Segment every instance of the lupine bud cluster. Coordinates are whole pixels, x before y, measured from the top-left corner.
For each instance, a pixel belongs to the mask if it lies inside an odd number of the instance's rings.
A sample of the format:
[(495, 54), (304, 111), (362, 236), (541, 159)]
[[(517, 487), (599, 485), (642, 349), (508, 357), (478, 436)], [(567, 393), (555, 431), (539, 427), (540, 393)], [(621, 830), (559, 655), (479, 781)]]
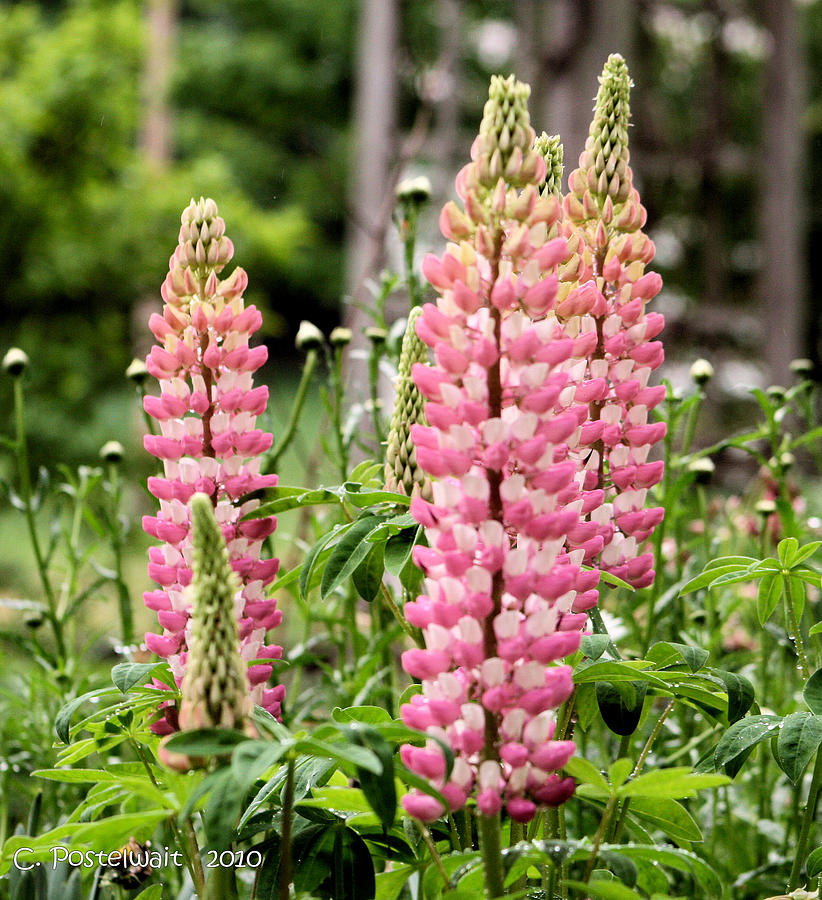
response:
[(649, 421), (649, 413), (665, 396), (665, 386), (649, 386), (649, 378), (665, 358), (661, 341), (655, 340), (665, 324), (661, 314), (646, 311), (647, 303), (661, 290), (662, 282), (659, 274), (644, 271), (654, 254), (654, 244), (641, 230), (647, 216), (633, 183), (629, 163), (628, 136), (630, 80), (626, 64), (620, 55), (611, 55), (603, 69), (591, 129), (578, 167), (569, 176), (569, 194), (564, 198), (562, 231), (568, 239), (573, 256), (562, 267), (556, 312), (568, 327), (596, 336), (596, 345), (587, 362), (587, 377), (602, 382), (602, 392), (590, 398), (590, 420), (602, 423), (601, 437), (586, 460), (585, 488), (605, 490), (607, 502), (590, 517), (599, 524), (605, 547), (595, 556), (587, 553), (585, 559), (641, 588), (650, 584), (654, 577), (652, 553), (640, 553), (641, 546), (664, 516), (663, 508), (645, 508), (648, 490), (662, 479), (663, 463), (649, 459), (650, 450), (665, 436), (665, 423)]
[[(236, 595), (241, 587), (230, 563), (222, 530), (215, 517), (210, 497), (198, 492), (190, 500), (192, 551), (192, 581), (189, 587), (192, 611), (187, 664), (181, 687), (179, 726), (182, 731), (216, 727), (243, 730), (251, 737), (258, 736), (251, 719), (253, 707), (247, 684), (245, 663), (240, 653), (239, 631), (234, 611)], [(197, 761), (160, 747), (160, 759), (171, 767), (186, 770), (195, 766)]]
[[(143, 528), (163, 543), (150, 549), (149, 575), (161, 587), (144, 595), (146, 606), (157, 611), (163, 634), (146, 634), (147, 648), (168, 659), (178, 684), (183, 679), (190, 642), (191, 602), (184, 590), (192, 578), (191, 499), (196, 492), (208, 495), (225, 539), (231, 565), (241, 584), (234, 602), (242, 656), (249, 665), (247, 679), (252, 700), (278, 716), (284, 688), (266, 686), (272, 671), (270, 660), (281, 657), (281, 647), (265, 644), (266, 632), (280, 623), (282, 616), (264, 590), (277, 574), (278, 560), (261, 558), (262, 541), (276, 529), (273, 516), (242, 522), (243, 516), (258, 506), (256, 499), (237, 504), (242, 495), (276, 483), (276, 475), (260, 475), (260, 455), (271, 446), (271, 435), (256, 428), (256, 418), (266, 409), (268, 387), (253, 387), (253, 374), (268, 358), (265, 346), (249, 347), (249, 337), (261, 326), (261, 313), (253, 306), (245, 307), (242, 295), (248, 278), (240, 267), (224, 280), (217, 277), (234, 253), (214, 201), (201, 199), (184, 210), (179, 238), (162, 291), (165, 303), (162, 315), (154, 313), (148, 323), (158, 342), (145, 360), (149, 373), (160, 381), (160, 395), (144, 397), (145, 411), (159, 422), (160, 434), (144, 436), (145, 449), (163, 461), (165, 475), (148, 479), (149, 490), (160, 502), (159, 515), (144, 517)], [(160, 734), (176, 729), (176, 710), (166, 707), (165, 716), (153, 728)]]
[[(528, 87), (512, 79), (494, 78), (470, 164), (456, 178), (464, 210), (449, 202), (440, 219), (442, 231), (452, 242), (442, 258), (426, 257), (422, 271), (440, 294), (436, 305), (426, 304), (416, 326), (417, 334), (434, 350), (435, 366), (414, 366), (414, 381), (428, 401), (424, 410), (430, 425), (412, 428), (418, 464), (434, 477), (433, 502), (412, 499), (411, 512), (425, 527), (430, 546), (415, 548), (415, 560), (426, 576), (424, 595), (404, 607), (409, 621), (422, 629), (427, 647), (403, 654), (405, 671), (422, 680), (422, 692), (402, 708), (404, 722), (431, 735), (426, 747), (405, 746), (401, 752), (405, 765), (434, 783), (454, 811), (474, 792), (480, 813), (493, 816), (504, 804), (511, 818), (527, 822), (540, 804), (560, 804), (572, 793), (574, 782), (557, 774), (575, 749), (572, 741), (554, 740), (555, 711), (572, 691), (571, 669), (558, 662), (578, 648), (587, 610), (597, 601), (598, 572), (581, 569), (585, 547), (567, 551), (569, 534), (583, 545), (598, 529), (584, 519), (603, 502), (602, 490), (585, 491), (576, 454), (600, 438), (601, 425), (588, 426), (589, 398), (602, 385), (573, 380), (596, 345), (596, 333), (573, 334), (551, 313), (558, 289), (557, 268), (569, 255), (565, 238), (548, 239), (558, 227), (560, 208), (556, 195), (538, 193), (547, 175), (547, 163), (536, 150), (527, 110)], [(402, 800), (408, 812), (426, 821), (444, 813), (438, 800), (414, 791)], [(438, 739), (454, 748), (455, 762), (449, 777)]]
[(545, 131), (535, 139), (534, 149), (542, 156), (546, 163), (547, 169), (546, 177), (540, 188), (541, 194), (554, 194), (560, 197), (562, 189), (563, 161), (563, 148), (558, 134), (549, 136)]
[(428, 363), (428, 348), (416, 333), (415, 324), (421, 313), (421, 307), (413, 307), (409, 314), (399, 360), (395, 403), (387, 439), (385, 473), (385, 489), (410, 496), (418, 495), (428, 500), (432, 498), (430, 481), (421, 467), (417, 465), (416, 452), (411, 432), (413, 425), (425, 423), (423, 408), (424, 401), (412, 377), (412, 367), (418, 363)]

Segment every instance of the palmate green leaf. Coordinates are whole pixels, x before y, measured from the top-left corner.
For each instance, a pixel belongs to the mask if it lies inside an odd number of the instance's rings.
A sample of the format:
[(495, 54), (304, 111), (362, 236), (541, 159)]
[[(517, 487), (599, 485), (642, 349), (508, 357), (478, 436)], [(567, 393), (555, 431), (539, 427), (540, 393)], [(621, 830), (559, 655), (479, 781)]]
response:
[(822, 545), (822, 541), (813, 541), (797, 549), (794, 554), (790, 566), (793, 570), (804, 562), (804, 561), (817, 552)]
[(747, 566), (734, 563), (725, 566), (721, 566), (705, 571), (686, 582), (680, 590), (680, 594), (684, 594), (692, 592), (696, 590), (710, 586), (714, 581), (722, 575), (736, 573), (747, 569)]
[(579, 756), (575, 756), (570, 759), (564, 768), (567, 773), (573, 776), (579, 783), (590, 785), (598, 790), (600, 796), (609, 797), (612, 793), (612, 789), (608, 782), (599, 770), (590, 761)]
[(822, 715), (822, 669), (818, 669), (811, 675), (803, 689), (803, 697), (809, 709), (816, 715)]
[(762, 578), (758, 586), (756, 608), (759, 623), (762, 627), (773, 615), (782, 593), (782, 579), (778, 574), (772, 573)]
[[(602, 681), (595, 684), (597, 705), (601, 716), (607, 727), (616, 734), (623, 736), (633, 734), (637, 727), (641, 718), (648, 685), (644, 682), (624, 682), (613, 684)], [(630, 692), (625, 692), (625, 688), (631, 688)]]
[(786, 537), (779, 542), (777, 546), (777, 552), (780, 563), (786, 568), (790, 568), (792, 566), (799, 547), (799, 541), (794, 537)]
[(263, 496), (267, 499), (258, 507), (243, 517), (243, 520), (255, 519), (278, 514), (291, 509), (307, 506), (334, 504), (341, 504), (341, 488), (324, 488), (312, 489), (294, 486), (278, 485), (266, 489)]
[(696, 820), (677, 800), (658, 797), (633, 796), (631, 800), (627, 816), (628, 820), (638, 819), (640, 824), (662, 831), (678, 844), (688, 843), (702, 840), (702, 835)]
[(596, 900), (642, 900), (642, 896), (630, 888), (620, 882), (592, 877), (587, 883), (571, 880), (564, 882), (568, 886), (581, 891), (580, 896), (587, 896)]
[(106, 696), (117, 696), (117, 692), (110, 688), (103, 688), (88, 692), (70, 701), (61, 708), (57, 714), (54, 725), (58, 738), (64, 743), (68, 744), (70, 740), (70, 728), (72, 716), (83, 704), (94, 698), (100, 698)]
[(782, 719), (774, 715), (757, 715), (735, 722), (724, 734), (715, 748), (713, 760), (714, 768), (727, 767), (737, 758), (749, 751), (761, 741), (774, 737)]
[(822, 847), (818, 847), (811, 852), (807, 857), (806, 866), (807, 875), (809, 879), (815, 878), (822, 873)]
[(113, 666), (111, 673), (111, 677), (114, 684), (123, 694), (127, 694), (134, 686), (150, 679), (154, 673), (163, 668), (167, 669), (168, 665), (166, 662), (148, 663), (138, 663), (126, 662)]
[(582, 636), (580, 644), (580, 650), (583, 656), (593, 661), (600, 659), (612, 641), (607, 634), (592, 634)]
[(747, 713), (754, 701), (755, 693), (752, 683), (745, 677), (736, 673), (714, 668), (708, 670), (712, 676), (718, 678), (725, 684), (728, 701), (728, 723), (732, 724), (740, 719)]
[(616, 792), (619, 798), (641, 796), (668, 799), (677, 799), (694, 796), (699, 790), (716, 787), (730, 783), (731, 779), (724, 775), (696, 774), (688, 767), (674, 767), (676, 768), (658, 769), (640, 776), (622, 785)]
[(801, 710), (786, 716), (779, 729), (775, 754), (777, 763), (793, 784), (797, 784), (808, 764), (822, 742), (822, 718)]
[(573, 675), (573, 680), (577, 684), (599, 681), (607, 681), (611, 683), (624, 682), (630, 682), (640, 680), (661, 688), (666, 687), (666, 683), (655, 673), (647, 670), (650, 663), (644, 660), (626, 661), (592, 661), (584, 660), (576, 666)]
[(367, 748), (343, 742), (328, 742), (311, 737), (305, 737), (296, 739), (295, 751), (302, 754), (328, 757), (340, 763), (347, 763), (366, 770), (380, 776), (383, 770), (382, 762), (374, 752)]
[(390, 536), (385, 546), (385, 569), (397, 578), (411, 558), (413, 548), (421, 533), (422, 527), (418, 525), (413, 528), (406, 528), (394, 535)]
[(667, 846), (627, 844), (628, 845), (603, 845), (601, 849), (636, 860), (647, 860), (692, 875), (709, 896), (720, 897), (722, 893), (722, 883), (716, 872), (702, 859), (692, 852)]
[(379, 594), (385, 570), (384, 557), (385, 544), (380, 543), (373, 546), (362, 561), (352, 572), (352, 581), (360, 597), (367, 602), (373, 602)]
[(696, 672), (703, 668), (709, 657), (709, 652), (702, 648), (673, 642), (661, 641), (652, 645), (646, 655), (646, 659), (656, 664), (658, 668), (677, 663), (684, 662), (692, 672)]
[(321, 597), (324, 599), (350, 576), (375, 546), (367, 541), (368, 535), (384, 521), (383, 517), (369, 515), (355, 521), (335, 546), (326, 562), (320, 586)]

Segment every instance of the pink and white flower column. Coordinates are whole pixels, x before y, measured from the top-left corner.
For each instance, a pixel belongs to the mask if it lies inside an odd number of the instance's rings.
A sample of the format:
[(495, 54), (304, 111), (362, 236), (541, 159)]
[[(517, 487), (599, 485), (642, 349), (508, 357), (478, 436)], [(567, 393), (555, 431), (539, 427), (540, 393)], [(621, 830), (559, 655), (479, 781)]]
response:
[[(165, 302), (162, 315), (152, 314), (149, 325), (158, 342), (146, 359), (147, 370), (159, 380), (160, 395), (144, 397), (145, 411), (158, 421), (160, 433), (143, 438), (147, 451), (163, 461), (163, 476), (148, 478), (148, 488), (160, 503), (158, 515), (143, 517), (143, 529), (162, 543), (149, 549), (149, 575), (160, 587), (143, 595), (147, 606), (156, 611), (163, 633), (145, 635), (148, 649), (168, 659), (178, 685), (183, 678), (188, 650), (191, 612), (186, 586), (191, 582), (190, 498), (197, 492), (209, 495), (228, 547), (230, 564), (243, 586), (234, 600), (243, 657), (249, 665), (247, 676), (252, 700), (278, 717), (285, 688), (267, 685), (273, 669), (269, 661), (281, 657), (281, 647), (266, 644), (266, 632), (280, 624), (282, 614), (264, 590), (277, 574), (278, 560), (261, 558), (262, 541), (277, 528), (274, 516), (242, 522), (241, 518), (259, 504), (254, 499), (238, 505), (238, 499), (252, 491), (276, 484), (276, 475), (260, 475), (260, 455), (271, 446), (272, 436), (256, 428), (256, 418), (266, 409), (268, 387), (253, 387), (253, 374), (268, 358), (265, 346), (249, 347), (249, 338), (262, 325), (261, 313), (253, 306), (245, 307), (242, 294), (247, 284), (247, 274), (238, 267), (223, 281), (217, 277), (234, 253), (213, 200), (192, 201), (183, 214), (179, 240), (161, 293)], [(176, 710), (166, 704), (163, 716), (152, 728), (163, 735), (177, 729)]]
[[(558, 805), (573, 793), (574, 781), (557, 774), (574, 751), (573, 741), (554, 740), (556, 710), (572, 693), (571, 669), (560, 661), (578, 648), (587, 609), (596, 603), (599, 572), (582, 570), (585, 547), (567, 551), (567, 538), (602, 501), (602, 490), (587, 491), (577, 450), (600, 437), (600, 426), (589, 429), (585, 379), (573, 380), (574, 360), (585, 360), (597, 344), (595, 333), (571, 333), (552, 312), (558, 287), (557, 268), (568, 255), (566, 239), (548, 239), (561, 214), (557, 197), (538, 195), (547, 165), (535, 150), (527, 109), (528, 85), (494, 77), (470, 164), (456, 178), (464, 209), (450, 202), (441, 213), (441, 228), (450, 242), (443, 258), (426, 257), (422, 271), (440, 294), (436, 304), (425, 305), (416, 333), (434, 349), (435, 366), (415, 365), (414, 380), (427, 401), (425, 413), (430, 427), (414, 426), (417, 463), (433, 477), (433, 503), (415, 497), (411, 510), (425, 527), (430, 547), (417, 547), (414, 559), (426, 575), (425, 594), (404, 607), (409, 621), (423, 629), (426, 647), (403, 653), (405, 671), (422, 680), (422, 692), (402, 708), (404, 722), (432, 736), (425, 747), (404, 746), (400, 752), (407, 767), (432, 781), (446, 799), (450, 810), (424, 792), (413, 791), (402, 800), (408, 813), (426, 822), (459, 808), (474, 794), (481, 821), (495, 819), (503, 805), (516, 821), (530, 821), (539, 805)], [(455, 763), (447, 780), (445, 757), (436, 738), (454, 749)], [(590, 550), (602, 550), (601, 537)]]

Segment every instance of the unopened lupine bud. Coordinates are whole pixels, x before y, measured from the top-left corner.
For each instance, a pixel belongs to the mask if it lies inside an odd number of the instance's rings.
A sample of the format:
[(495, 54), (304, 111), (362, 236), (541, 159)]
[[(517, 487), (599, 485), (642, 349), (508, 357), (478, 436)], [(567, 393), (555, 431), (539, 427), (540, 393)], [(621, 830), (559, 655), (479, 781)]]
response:
[(757, 502), (755, 506), (755, 511), (764, 518), (767, 518), (776, 513), (777, 509), (776, 503), (771, 499), (764, 499)]
[[(194, 494), (189, 503), (192, 539), (192, 580), (189, 589), (192, 606), (188, 660), (181, 688), (179, 723), (182, 731), (215, 727), (242, 730), (252, 737), (257, 735), (251, 719), (253, 708), (246, 681), (246, 666), (240, 652), (239, 632), (234, 610), (235, 598), (241, 590), (241, 585), (231, 566), (224, 536), (215, 516), (211, 500), (205, 493)], [(180, 755), (161, 751), (161, 760), (175, 768), (189, 768), (195, 764), (194, 760), (180, 760)]]
[(351, 342), (353, 335), (351, 329), (339, 326), (333, 329), (329, 336), (329, 343), (335, 347), (341, 347), (345, 346)]
[(690, 377), (693, 382), (700, 387), (705, 385), (713, 378), (715, 373), (714, 368), (710, 362), (703, 358), (699, 358), (691, 365), (690, 372)]
[(534, 149), (542, 156), (547, 166), (547, 172), (545, 180), (540, 186), (540, 194), (560, 196), (562, 188), (563, 162), (563, 147), (559, 135), (553, 135), (549, 136), (545, 131), (535, 139)]
[(417, 176), (417, 177), (405, 179), (399, 182), (396, 189), (396, 198), (401, 203), (409, 203), (419, 206), (426, 202), (430, 199), (432, 192), (430, 180), (425, 176)]
[(414, 442), (411, 436), (411, 430), (414, 425), (426, 424), (423, 398), (412, 377), (412, 367), (416, 364), (428, 364), (428, 348), (416, 333), (415, 326), (423, 311), (421, 307), (414, 307), (409, 313), (399, 361), (395, 403), (387, 440), (385, 472), (385, 489), (408, 495), (419, 495), (428, 500), (432, 499), (430, 479), (417, 464)]
[(13, 347), (8, 350), (3, 359), (2, 364), (3, 371), (15, 378), (20, 377), (28, 366), (30, 361), (28, 356), (21, 348)]
[(715, 464), (709, 458), (705, 457), (692, 461), (687, 467), (689, 472), (694, 475), (694, 480), (699, 484), (706, 484), (710, 482), (715, 472)]
[(368, 326), (364, 332), (366, 337), (375, 345), (380, 345), (384, 344), (387, 338), (387, 330), (384, 328), (376, 326)]
[(135, 358), (129, 365), (125, 371), (126, 377), (135, 382), (138, 386), (144, 384), (149, 375), (148, 369), (144, 360)]
[(772, 399), (779, 401), (784, 400), (787, 392), (783, 386), (779, 385), (772, 385), (767, 387), (765, 393)]
[(808, 376), (814, 369), (814, 364), (812, 360), (805, 358), (799, 358), (791, 361), (789, 368), (791, 372), (801, 376)]
[(303, 351), (319, 348), (324, 342), (324, 337), (320, 329), (308, 320), (302, 320), (295, 338), (295, 345), (298, 350)]
[(112, 440), (105, 443), (101, 448), (99, 452), (100, 457), (105, 461), (115, 463), (121, 461), (125, 453), (123, 446), (120, 442)]

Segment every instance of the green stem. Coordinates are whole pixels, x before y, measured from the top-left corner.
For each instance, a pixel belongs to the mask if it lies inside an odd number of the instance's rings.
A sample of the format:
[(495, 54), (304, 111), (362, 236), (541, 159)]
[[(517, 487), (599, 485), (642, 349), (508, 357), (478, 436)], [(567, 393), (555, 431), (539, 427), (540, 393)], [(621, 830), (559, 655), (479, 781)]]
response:
[(279, 900), (289, 900), (290, 886), (292, 879), (292, 850), (291, 841), (294, 798), (294, 780), (295, 760), (293, 755), (288, 755), (286, 780), (283, 793), (281, 819), (281, 858), (279, 878)]
[(784, 569), (782, 573), (784, 593), (788, 622), (805, 683), (810, 677), (810, 671), (803, 639), (793, 597), (790, 575)]
[(425, 648), (425, 643), (421, 631), (410, 624), (404, 616), (391, 592), (384, 583), (380, 584), (380, 596), (384, 604), (391, 612), (404, 631), (418, 647)]
[(417, 823), (423, 840), (437, 869), (446, 889), (450, 888), (450, 881), (435, 843), (429, 830), (425, 824), (418, 821)]
[(815, 822), (820, 788), (822, 784), (822, 752), (817, 752), (807, 801), (803, 815), (796, 847), (794, 860), (787, 889), (788, 894), (798, 888), (802, 867), (805, 861), (810, 835)]
[(500, 813), (490, 816), (477, 814), (477, 820), (480, 850), (483, 866), (487, 900), (494, 900), (504, 895), (504, 880), (501, 851), (501, 834)]
[(58, 668), (64, 671), (66, 660), (66, 650), (61, 621), (58, 615), (56, 600), (49, 577), (45, 560), (38, 537), (32, 504), (32, 493), (25, 426), (24, 407), (24, 398), (21, 378), (16, 378), (14, 384), (15, 424), (16, 432), (15, 446), (20, 484), (20, 490), (30, 541), (34, 554), (37, 568), (46, 600), (46, 615), (51, 625), (57, 646)]
[(586, 884), (589, 881), (599, 854), (599, 849), (602, 843), (604, 836), (614, 814), (618, 802), (616, 796), (610, 797), (606, 806), (594, 839), (592, 850), (587, 862), (583, 879)]
[(112, 530), (112, 546), (114, 557), (114, 568), (117, 579), (118, 601), (121, 626), (122, 641), (124, 646), (130, 646), (134, 640), (134, 627), (133, 614), (130, 595), (123, 574), (123, 537), (119, 521), (119, 513), (122, 495), (117, 464), (112, 462), (109, 466), (109, 481), (112, 503), (111, 526)]
[(295, 434), (306, 398), (309, 385), (318, 361), (318, 354), (316, 349), (312, 347), (308, 350), (301, 377), (294, 399), (287, 424), (280, 438), (270, 454), (266, 468), (270, 471), (275, 471), (280, 458), (291, 442)]
[[(205, 876), (196, 835), (190, 819), (185, 820), (185, 836), (172, 816), (168, 822), (175, 837), (176, 844), (180, 849), (198, 896), (203, 896), (205, 888)], [(154, 787), (162, 791), (162, 787), (156, 778), (153, 769), (142, 745), (136, 740), (132, 738), (129, 742), (143, 765)]]
[(226, 866), (218, 865), (212, 868), (202, 900), (237, 900), (238, 894), (235, 870), (234, 866)]

